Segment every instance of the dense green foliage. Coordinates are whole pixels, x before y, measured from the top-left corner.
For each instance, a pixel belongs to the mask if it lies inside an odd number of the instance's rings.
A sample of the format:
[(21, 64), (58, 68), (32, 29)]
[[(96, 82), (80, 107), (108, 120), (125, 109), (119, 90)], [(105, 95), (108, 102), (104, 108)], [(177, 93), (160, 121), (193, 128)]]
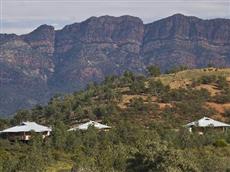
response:
[(157, 77), (158, 76), (161, 74), (160, 69), (159, 67), (155, 66), (151, 66), (147, 67), (147, 68), (150, 75), (151, 76)]
[[(187, 129), (182, 126), (189, 121), (194, 120), (204, 116), (210, 116), (216, 114), (215, 110), (205, 106), (205, 102), (210, 101), (217, 101), (226, 96), (230, 89), (225, 79), (218, 77), (202, 78), (192, 84), (200, 84), (215, 83), (221, 91), (218, 95), (212, 97), (206, 89), (196, 89), (191, 86), (185, 88), (171, 89), (159, 80), (154, 78), (149, 79), (143, 76), (136, 76), (127, 70), (122, 77), (113, 76), (107, 77), (104, 82), (99, 85), (92, 83), (83, 91), (68, 95), (58, 95), (53, 97), (46, 106), (37, 106), (30, 110), (21, 110), (11, 119), (4, 119), (0, 120), (0, 125), (1, 129), (28, 120), (51, 126), (53, 130), (52, 135), (44, 140), (42, 140), (40, 135), (34, 133), (31, 141), (27, 143), (19, 142), (10, 142), (5, 139), (0, 139), (0, 171), (4, 172), (25, 171), (48, 171), (49, 167), (60, 162), (70, 164), (72, 171), (91, 172), (151, 172), (155, 171), (164, 172), (204, 172), (208, 171), (213, 172), (219, 171), (226, 172), (230, 169), (230, 131), (224, 132), (212, 130), (207, 130), (203, 136), (196, 133), (189, 133)], [(86, 131), (67, 131), (68, 127), (87, 119), (99, 119), (113, 127), (108, 131), (99, 131), (92, 127)], [(130, 102), (122, 104), (124, 96), (131, 97)], [(227, 108), (223, 115), (230, 121), (229, 111)], [(166, 106), (163, 108), (159, 107), (162, 103)]]

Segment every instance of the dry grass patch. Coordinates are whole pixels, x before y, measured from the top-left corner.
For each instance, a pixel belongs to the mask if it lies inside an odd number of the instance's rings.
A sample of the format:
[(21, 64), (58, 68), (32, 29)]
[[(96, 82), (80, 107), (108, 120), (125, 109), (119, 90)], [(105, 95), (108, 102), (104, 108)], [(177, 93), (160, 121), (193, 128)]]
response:
[(69, 162), (67, 162), (57, 161), (57, 162), (48, 167), (47, 166), (46, 172), (64, 172), (71, 171), (72, 166), (73, 164)]
[(167, 103), (158, 103), (160, 110), (162, 110), (166, 108), (166, 107), (170, 107), (171, 109), (172, 105), (173, 104)]
[(208, 90), (212, 97), (213, 96), (214, 96), (221, 92), (216, 86), (212, 85), (204, 84), (202, 84), (198, 86), (197, 85), (196, 89), (200, 89), (199, 90), (203, 88), (204, 89)]
[(201, 77), (202, 76), (209, 76), (211, 75), (222, 76), (226, 77), (229, 82), (230, 82), (230, 68), (221, 69), (213, 68), (206, 68), (204, 69), (196, 69), (186, 70), (171, 74), (164, 74), (156, 78), (157, 79), (161, 80), (164, 85), (168, 85), (172, 88), (175, 88), (184, 87), (192, 83), (192, 80), (195, 80)]
[[(127, 108), (127, 105), (130, 104), (130, 101), (135, 98), (141, 98), (145, 101), (147, 101), (148, 95), (122, 95), (122, 100), (118, 105), (119, 107), (123, 109)], [(154, 103), (157, 99), (157, 97), (153, 96), (151, 96), (152, 103), (153, 101)]]

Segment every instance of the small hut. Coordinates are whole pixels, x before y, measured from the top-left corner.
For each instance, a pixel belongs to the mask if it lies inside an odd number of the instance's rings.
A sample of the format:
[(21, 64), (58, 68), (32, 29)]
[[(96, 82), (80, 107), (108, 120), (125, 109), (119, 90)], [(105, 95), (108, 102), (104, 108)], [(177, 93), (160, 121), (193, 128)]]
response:
[(83, 124), (81, 124), (68, 130), (69, 131), (83, 130), (87, 130), (90, 126), (97, 128), (95, 129), (103, 130), (107, 130), (111, 128), (112, 127), (102, 124), (101, 124), (97, 122), (93, 121), (88, 121), (90, 122), (87, 122)]
[(52, 130), (51, 128), (41, 125), (38, 124), (34, 122), (22, 122), (21, 124), (10, 128), (8, 128), (2, 131), (0, 131), (0, 134), (10, 140), (19, 140), (26, 141), (30, 140), (31, 136), (33, 132), (37, 133), (41, 133), (43, 137), (44, 138), (50, 135), (50, 133)]
[(230, 127), (230, 125), (219, 121), (217, 121), (213, 119), (206, 117), (204, 117), (196, 121), (189, 123), (185, 125), (185, 126), (190, 129), (189, 130), (190, 132), (194, 131), (198, 131), (198, 133), (203, 134), (204, 132), (204, 131), (212, 129), (224, 131), (228, 128)]

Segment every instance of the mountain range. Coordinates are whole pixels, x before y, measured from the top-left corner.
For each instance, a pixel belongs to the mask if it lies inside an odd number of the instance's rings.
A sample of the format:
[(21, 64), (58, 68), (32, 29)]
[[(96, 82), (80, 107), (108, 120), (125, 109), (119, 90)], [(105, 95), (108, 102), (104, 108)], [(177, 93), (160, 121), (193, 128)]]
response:
[(129, 70), (141, 74), (146, 74), (146, 67), (153, 65), (158, 65), (163, 72), (178, 65), (185, 65), (191, 68), (199, 68), (204, 67), (210, 64), (221, 67), (225, 67), (230, 66), (230, 19), (215, 19), (205, 20), (191, 16), (185, 16), (181, 14), (174, 15), (145, 25), (140, 18), (131, 16), (111, 17), (113, 16), (92, 17), (80, 23), (76, 23), (65, 26), (62, 30), (57, 30), (52, 26), (42, 25), (30, 33), (25, 35), (7, 34), (0, 34), (0, 114), (7, 115), (14, 113), (17, 109), (29, 108), (37, 104), (45, 104), (55, 93), (68, 93), (82, 89), (90, 82), (97, 82), (102, 81), (107, 75), (121, 75), (124, 71)]

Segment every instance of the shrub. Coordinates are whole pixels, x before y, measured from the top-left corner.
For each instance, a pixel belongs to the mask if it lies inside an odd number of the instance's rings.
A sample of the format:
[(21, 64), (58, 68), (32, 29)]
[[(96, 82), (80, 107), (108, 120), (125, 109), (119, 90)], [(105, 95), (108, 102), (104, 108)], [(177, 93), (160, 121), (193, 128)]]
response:
[(174, 73), (176, 73), (180, 71), (187, 70), (188, 68), (188, 67), (184, 65), (179, 65), (181, 66), (176, 66), (171, 68), (170, 70), (166, 71), (167, 74)]
[(207, 76), (203, 76), (198, 79), (198, 82), (202, 84), (209, 84), (215, 82), (216, 82), (217, 78), (216, 75), (211, 75)]
[(129, 88), (131, 93), (133, 94), (144, 93), (146, 89), (145, 87), (145, 83), (143, 79), (138, 79), (140, 80), (135, 79), (135, 81), (131, 84)]
[(156, 77), (160, 75), (161, 74), (160, 70), (161, 69), (157, 66), (152, 65), (152, 66), (147, 67), (148, 73), (149, 71), (150, 76)]
[(227, 77), (219, 76), (217, 81), (216, 82), (218, 86), (219, 89), (229, 88), (227, 87), (229, 86), (227, 81), (226, 78)]
[(229, 144), (225, 141), (227, 140), (222, 139), (218, 139), (218, 141), (217, 139), (213, 145), (217, 147), (225, 147)]
[(229, 109), (225, 109), (224, 114), (225, 117), (230, 117), (230, 109), (228, 108)]
[(222, 92), (219, 94), (213, 97), (214, 101), (218, 103), (226, 103), (230, 102), (230, 93), (228, 90), (227, 92), (225, 91), (223, 92)]
[(151, 80), (149, 83), (149, 92), (156, 96), (159, 96), (164, 94), (168, 92), (169, 90), (169, 86), (164, 86), (162, 82), (160, 80), (154, 81), (156, 80)]
[(134, 113), (140, 113), (138, 112), (146, 113), (147, 111), (146, 112), (147, 108), (147, 104), (145, 104), (143, 99), (141, 98), (134, 98), (133, 100), (132, 98), (130, 105), (129, 104), (129, 109)]
[(162, 102), (177, 101), (182, 101), (195, 100), (201, 102), (202, 102), (209, 99), (210, 98), (210, 94), (207, 90), (202, 88), (203, 89), (198, 90), (192, 89), (185, 89), (182, 88), (178, 89), (171, 90), (167, 93), (168, 92), (164, 92), (164, 94), (160, 97)]

